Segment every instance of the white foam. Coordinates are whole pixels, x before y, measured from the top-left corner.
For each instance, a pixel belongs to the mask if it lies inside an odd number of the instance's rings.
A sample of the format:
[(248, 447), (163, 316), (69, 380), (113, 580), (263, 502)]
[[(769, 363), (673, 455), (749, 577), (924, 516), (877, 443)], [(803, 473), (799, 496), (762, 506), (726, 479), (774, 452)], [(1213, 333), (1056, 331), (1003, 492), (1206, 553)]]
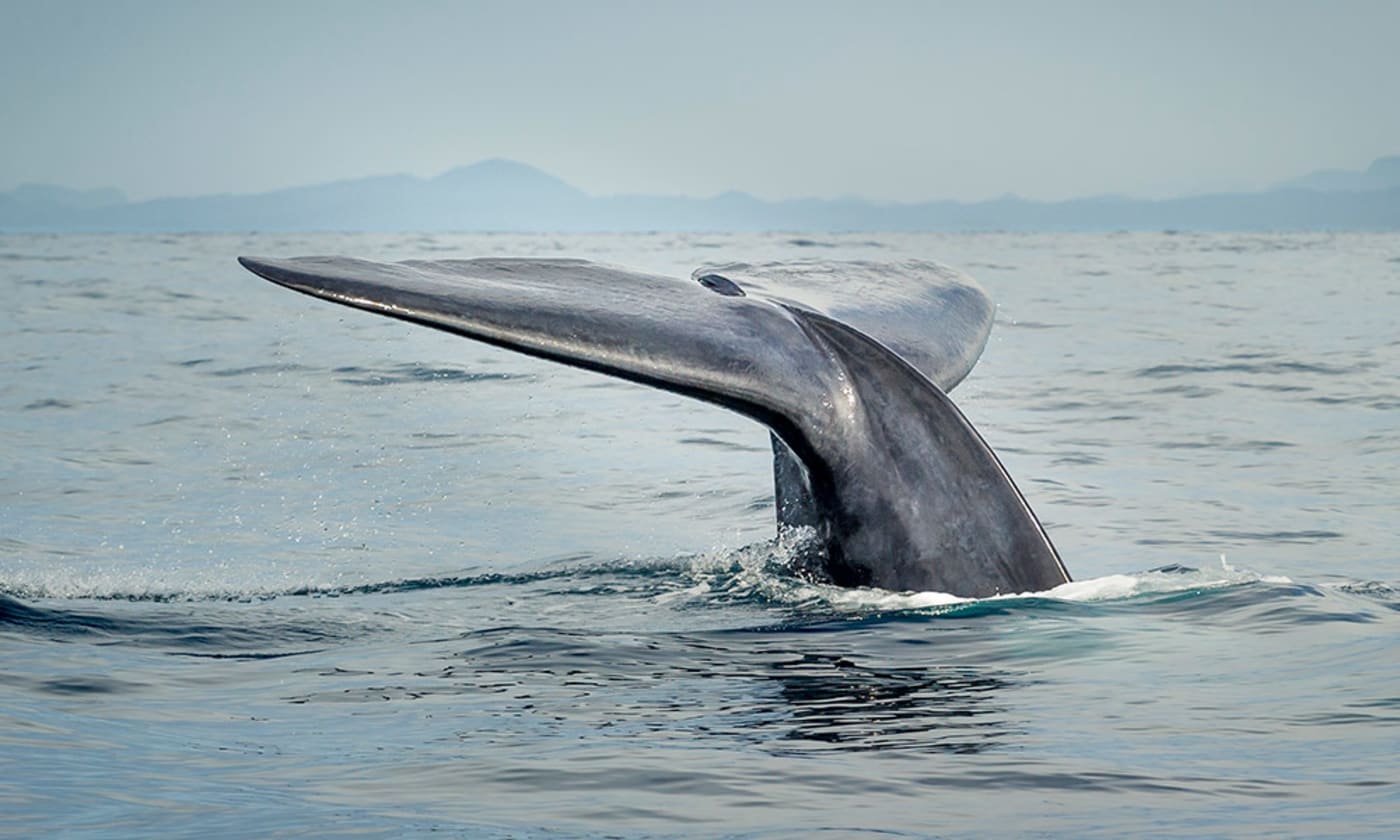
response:
[(794, 545), (772, 546), (751, 546), (735, 551), (715, 551), (694, 559), (690, 569), (700, 580), (696, 585), (666, 594), (667, 600), (704, 599), (719, 591), (732, 595), (752, 592), (773, 601), (794, 606), (820, 605), (843, 612), (858, 613), (937, 610), (969, 603), (1043, 599), (1079, 603), (1115, 601), (1146, 595), (1223, 588), (1260, 582), (1278, 584), (1293, 583), (1288, 577), (1268, 576), (1230, 566), (1222, 555), (1219, 569), (1185, 570), (1158, 570), (1129, 574), (1119, 573), (1065, 583), (1045, 591), (1000, 594), (979, 600), (936, 591), (898, 592), (875, 588), (846, 588), (796, 579), (783, 567), (792, 561)]

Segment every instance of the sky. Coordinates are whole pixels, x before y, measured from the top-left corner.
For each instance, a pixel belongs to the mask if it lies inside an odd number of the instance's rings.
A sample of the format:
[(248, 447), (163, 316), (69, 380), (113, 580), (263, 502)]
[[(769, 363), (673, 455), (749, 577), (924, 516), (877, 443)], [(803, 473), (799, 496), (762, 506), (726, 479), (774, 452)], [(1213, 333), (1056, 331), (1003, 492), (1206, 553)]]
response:
[(432, 175), (488, 157), (528, 162), (594, 194), (643, 193), (706, 196), (733, 189), (772, 199), (856, 195), (881, 200), (980, 199), (1011, 193), (1040, 200), (1112, 193), (1149, 197), (1259, 188), (1317, 169), (1362, 169), (1376, 157), (1399, 153), (1400, 3), (1395, 0), (1079, 2), (1073, 0), (725, 2), (534, 2), (322, 1), (0, 0), (0, 191), (27, 182), (122, 189), (131, 197), (251, 192), (379, 174)]

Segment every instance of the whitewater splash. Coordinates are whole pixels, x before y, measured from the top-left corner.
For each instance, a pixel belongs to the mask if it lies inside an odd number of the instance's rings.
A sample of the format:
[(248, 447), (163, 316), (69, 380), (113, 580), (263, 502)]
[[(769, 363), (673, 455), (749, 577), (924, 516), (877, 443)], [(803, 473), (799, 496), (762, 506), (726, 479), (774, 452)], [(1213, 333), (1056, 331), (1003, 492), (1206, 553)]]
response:
[(756, 602), (790, 609), (854, 615), (918, 611), (937, 613), (971, 604), (1041, 600), (1083, 603), (1129, 600), (1140, 596), (1216, 590), (1252, 584), (1292, 584), (1292, 579), (1232, 567), (1222, 555), (1217, 567), (1201, 569), (1176, 566), (1069, 582), (1045, 591), (1001, 594), (978, 600), (940, 592), (896, 592), (875, 588), (846, 588), (811, 580), (798, 572), (810, 545), (799, 528), (784, 539), (734, 548), (719, 547), (698, 555), (669, 558), (628, 558), (607, 562), (580, 555), (555, 559), (536, 571), (464, 573), (373, 581), (341, 571), (332, 571), (328, 577), (305, 573), (295, 578), (269, 569), (265, 575), (218, 565), (185, 580), (172, 580), (168, 569), (88, 569), (60, 566), (30, 569), (0, 584), (0, 594), (23, 600), (94, 600), (143, 602), (258, 601), (291, 598), (367, 596), (411, 591), (493, 586), (518, 587), (548, 582), (556, 592), (595, 590), (606, 580), (612, 593), (645, 598), (656, 604), (687, 605)]
[(899, 612), (923, 612), (934, 614), (973, 604), (1043, 600), (1080, 603), (1123, 601), (1143, 596), (1210, 591), (1254, 584), (1293, 584), (1292, 579), (1232, 567), (1222, 554), (1218, 567), (1202, 569), (1176, 566), (1069, 582), (1044, 591), (1000, 594), (986, 598), (967, 598), (941, 592), (896, 592), (875, 588), (847, 588), (811, 581), (791, 573), (791, 565), (804, 548), (800, 542), (781, 542), (776, 545), (752, 546), (737, 550), (719, 550), (691, 559), (688, 570), (695, 580), (691, 585), (655, 596), (661, 602), (733, 600), (737, 597), (755, 597), (775, 604), (857, 615)]

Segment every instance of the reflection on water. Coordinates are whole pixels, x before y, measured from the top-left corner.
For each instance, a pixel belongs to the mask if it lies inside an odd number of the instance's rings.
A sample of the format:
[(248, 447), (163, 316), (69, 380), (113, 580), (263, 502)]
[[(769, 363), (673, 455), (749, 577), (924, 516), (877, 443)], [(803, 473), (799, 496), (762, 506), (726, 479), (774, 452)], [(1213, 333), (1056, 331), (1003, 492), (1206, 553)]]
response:
[(866, 668), (843, 656), (806, 653), (787, 662), (777, 662), (767, 677), (781, 684), (780, 697), (789, 708), (791, 729), (781, 737), (791, 741), (821, 743), (839, 751), (903, 749), (932, 752), (977, 753), (998, 746), (1013, 730), (1005, 719), (1005, 709), (997, 705), (995, 694), (1014, 685), (1009, 679), (967, 666), (936, 668)]
[[(470, 698), (487, 716), (517, 729), (530, 720), (540, 735), (554, 737), (573, 729), (610, 738), (701, 738), (704, 743), (739, 742), (779, 756), (841, 752), (896, 751), (973, 754), (1002, 746), (1018, 730), (998, 696), (1017, 684), (1007, 671), (965, 665), (865, 666), (850, 653), (795, 651), (792, 636), (753, 638), (745, 649), (733, 645), (733, 635), (596, 636), (514, 628), (469, 633), (472, 646), (464, 650), (456, 643), (436, 643), (441, 669), (405, 673), (394, 669), (341, 667), (302, 669), (327, 690), (285, 697), (292, 704), (410, 701), (449, 697)], [(462, 732), (464, 740), (490, 733)]]

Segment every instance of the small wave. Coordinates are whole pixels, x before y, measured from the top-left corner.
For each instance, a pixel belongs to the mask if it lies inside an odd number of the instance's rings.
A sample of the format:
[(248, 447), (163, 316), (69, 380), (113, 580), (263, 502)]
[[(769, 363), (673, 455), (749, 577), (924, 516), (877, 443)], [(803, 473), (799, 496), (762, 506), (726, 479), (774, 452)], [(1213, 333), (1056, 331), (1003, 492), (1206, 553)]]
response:
[(371, 369), (352, 366), (336, 368), (333, 373), (340, 374), (339, 382), (356, 385), (379, 386), (409, 383), (434, 382), (475, 383), (489, 381), (501, 381), (528, 380), (532, 377), (509, 373), (483, 373), (448, 367), (429, 367), (412, 364), (401, 364), (382, 369)]
[(679, 439), (677, 443), (688, 445), (700, 446), (738, 452), (763, 452), (766, 448), (737, 443), (713, 437), (703, 436), (693, 436)]
[(1219, 389), (1190, 385), (1175, 385), (1152, 389), (1151, 393), (1157, 394), (1178, 396), (1185, 399), (1198, 399), (1210, 397), (1219, 393)]
[(1255, 532), (1220, 530), (1210, 530), (1209, 534), (1223, 539), (1261, 541), (1272, 544), (1277, 543), (1299, 543), (1310, 544), (1318, 541), (1342, 538), (1344, 535), (1338, 532), (1322, 530)]
[(69, 262), (78, 260), (79, 257), (67, 255), (32, 254), (16, 252), (4, 252), (0, 254), (0, 260), (19, 262), (26, 261), (49, 262)]
[(245, 604), (285, 598), (330, 598), (383, 595), (420, 591), (498, 586), (515, 587), (558, 581), (569, 585), (580, 591), (597, 586), (597, 578), (640, 579), (682, 576), (687, 566), (685, 559), (600, 562), (587, 555), (573, 555), (553, 560), (548, 568), (525, 572), (490, 572), (426, 576), (354, 583), (306, 582), (275, 585), (231, 585), (219, 580), (206, 585), (170, 586), (140, 579), (139, 574), (120, 577), (108, 573), (84, 575), (74, 573), (52, 572), (23, 581), (0, 582), (0, 597), (8, 599), (183, 604), (223, 602)]
[(1252, 453), (1262, 453), (1296, 446), (1293, 442), (1277, 440), (1232, 440), (1222, 435), (1211, 434), (1202, 439), (1178, 441), (1164, 440), (1153, 444), (1154, 448), (1164, 450), (1204, 450)]
[(277, 594), (286, 597), (331, 597), (392, 594), (428, 590), (487, 587), (491, 586), (514, 587), (549, 582), (567, 582), (576, 584), (573, 589), (595, 589), (599, 578), (627, 578), (650, 579), (680, 570), (675, 561), (657, 561), (651, 562), (638, 561), (608, 564), (593, 563), (578, 565), (572, 563), (557, 568), (521, 573), (486, 573), (471, 575), (430, 576), (348, 586), (312, 586), (290, 589)]
[(1266, 375), (1307, 374), (1340, 375), (1359, 372), (1368, 369), (1369, 365), (1360, 364), (1342, 367), (1318, 363), (1308, 363), (1292, 361), (1242, 362), (1187, 364), (1170, 364), (1158, 365), (1138, 370), (1135, 375), (1142, 378), (1167, 378), (1195, 374), (1220, 373), (1240, 373)]
[(998, 326), (1003, 326), (1008, 328), (1038, 330), (1057, 329), (1064, 329), (1069, 325), (1025, 320), (998, 320)]
[(1308, 401), (1323, 405), (1354, 405), (1366, 408), (1384, 411), (1392, 411), (1400, 408), (1400, 398), (1389, 395), (1369, 395), (1339, 396), (1321, 396), (1312, 398)]
[(188, 609), (132, 612), (103, 611), (54, 605), (26, 603), (0, 594), (0, 629), (14, 629), (53, 638), (80, 638), (174, 648), (192, 656), (267, 658), (306, 652), (308, 646), (321, 646), (342, 638), (363, 635), (365, 627), (337, 628), (322, 618), (300, 623), (273, 616), (240, 614), (236, 616), (213, 615)]
[(23, 406), (22, 410), (28, 411), (49, 410), (62, 410), (74, 408), (77, 404), (72, 402), (55, 398), (47, 398), (32, 402)]
[(209, 371), (208, 375), (221, 378), (228, 378), (264, 374), (277, 374), (309, 370), (305, 366), (289, 363), (278, 363), (247, 366), (234, 368), (226, 368)]

